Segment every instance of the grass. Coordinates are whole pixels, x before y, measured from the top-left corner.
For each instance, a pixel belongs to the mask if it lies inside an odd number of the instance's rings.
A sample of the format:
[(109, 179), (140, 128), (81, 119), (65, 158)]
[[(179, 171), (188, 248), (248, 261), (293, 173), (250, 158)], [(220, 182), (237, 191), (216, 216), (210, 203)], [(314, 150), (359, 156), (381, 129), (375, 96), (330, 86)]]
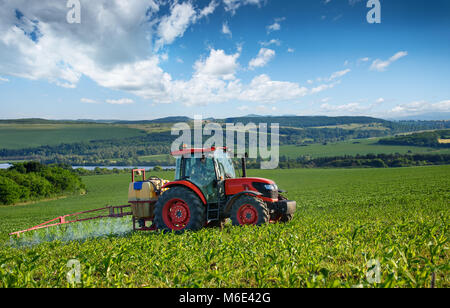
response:
[(309, 156), (312, 158), (326, 157), (350, 155), (351, 156), (373, 154), (396, 154), (394, 153), (406, 154), (410, 153), (417, 154), (450, 154), (450, 149), (437, 149), (426, 147), (383, 145), (377, 144), (379, 138), (374, 138), (370, 139), (362, 139), (346, 141), (334, 143), (328, 143), (327, 145), (319, 144), (314, 144), (307, 146), (280, 146), (280, 154), (290, 158), (296, 158), (300, 156)]
[(115, 139), (125, 138), (137, 136), (144, 134), (142, 130), (117, 125), (95, 124), (26, 124), (22, 125), (16, 124), (0, 124), (0, 148), (13, 149), (17, 149), (37, 147), (44, 145), (57, 145), (63, 143), (68, 143), (85, 142), (94, 140)]
[[(85, 196), (73, 196), (66, 199), (25, 206), (0, 208), (0, 240), (3, 244), (0, 251), (0, 286), (5, 287), (270, 287), (428, 287), (433, 284), (439, 287), (450, 287), (449, 254), (449, 228), (450, 166), (391, 169), (353, 169), (249, 171), (250, 175), (274, 179), (280, 187), (289, 191), (288, 197), (297, 201), (298, 211), (290, 224), (240, 228), (228, 225), (223, 229), (206, 229), (196, 233), (189, 232), (182, 235), (153, 233), (132, 233), (122, 232), (118, 235), (95, 236), (95, 230), (99, 228), (112, 230), (116, 227), (87, 224), (70, 233), (85, 232), (93, 235), (74, 241), (57, 240), (23, 248), (12, 248), (6, 233), (28, 227), (59, 215), (104, 205), (125, 203), (129, 178), (125, 175), (84, 177), (89, 193)], [(81, 284), (71, 285), (66, 281), (67, 262), (72, 259), (80, 260), (81, 267)], [(370, 284), (366, 278), (369, 260), (378, 260), (381, 266), (381, 280), (379, 284)], [(171, 173), (161, 173), (160, 176), (171, 179)], [(128, 222), (116, 221), (119, 227)]]

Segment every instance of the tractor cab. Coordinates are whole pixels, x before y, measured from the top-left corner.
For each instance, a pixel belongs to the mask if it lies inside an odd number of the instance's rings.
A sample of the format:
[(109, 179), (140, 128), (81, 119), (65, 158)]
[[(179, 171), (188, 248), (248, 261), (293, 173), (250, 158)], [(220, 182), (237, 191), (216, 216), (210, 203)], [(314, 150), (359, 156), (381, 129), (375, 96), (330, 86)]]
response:
[(232, 160), (225, 148), (212, 148), (208, 149), (195, 150), (197, 149), (184, 150), (177, 153), (172, 154), (177, 157), (176, 164), (176, 168), (175, 181), (188, 181), (200, 189), (208, 203), (218, 203), (220, 198), (224, 198), (224, 180), (237, 178)]

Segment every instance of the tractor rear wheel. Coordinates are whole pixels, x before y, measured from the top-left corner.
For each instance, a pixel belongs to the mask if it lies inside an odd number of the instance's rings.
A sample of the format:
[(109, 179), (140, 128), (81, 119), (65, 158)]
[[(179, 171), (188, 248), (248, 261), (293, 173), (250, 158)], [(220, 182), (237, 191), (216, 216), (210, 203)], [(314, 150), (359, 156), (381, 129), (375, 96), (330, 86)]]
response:
[(155, 206), (155, 224), (158, 229), (164, 231), (168, 231), (183, 232), (187, 230), (194, 231), (198, 231), (205, 225), (206, 217), (206, 208), (197, 195), (188, 188), (177, 186), (170, 189), (161, 195)]
[(240, 197), (233, 205), (231, 211), (231, 221), (234, 226), (251, 225), (259, 226), (268, 223), (270, 219), (269, 211), (267, 205), (261, 199), (251, 196), (245, 195), (247, 196)]

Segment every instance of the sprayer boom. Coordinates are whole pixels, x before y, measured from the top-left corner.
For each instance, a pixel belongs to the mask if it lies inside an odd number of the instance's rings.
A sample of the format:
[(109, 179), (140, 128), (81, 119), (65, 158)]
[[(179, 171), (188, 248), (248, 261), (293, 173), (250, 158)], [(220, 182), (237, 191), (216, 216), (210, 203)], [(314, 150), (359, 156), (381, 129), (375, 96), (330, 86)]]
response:
[[(120, 218), (132, 215), (132, 212), (125, 212), (124, 210), (131, 207), (128, 205), (123, 205), (121, 206), (109, 206), (102, 208), (61, 216), (28, 229), (8, 234), (11, 235), (16, 235), (19, 237), (23, 233), (40, 229), (43, 229), (61, 225), (74, 223), (93, 220), (107, 218)], [(81, 217), (89, 214), (93, 214), (96, 216), (85, 217)]]

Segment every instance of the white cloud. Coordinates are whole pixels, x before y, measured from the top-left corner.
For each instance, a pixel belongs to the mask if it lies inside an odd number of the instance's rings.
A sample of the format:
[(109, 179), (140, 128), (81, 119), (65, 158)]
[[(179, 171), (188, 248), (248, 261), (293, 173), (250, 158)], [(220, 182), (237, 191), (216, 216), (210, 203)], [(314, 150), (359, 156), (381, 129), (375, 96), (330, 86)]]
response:
[(1, 77), (0, 78), (0, 82), (9, 82), (9, 79)]
[(327, 103), (320, 105), (321, 110), (327, 113), (332, 114), (339, 115), (350, 114), (354, 115), (355, 114), (361, 115), (359, 114), (365, 114), (369, 111), (371, 107), (369, 106), (364, 106), (359, 103), (352, 103), (341, 105), (331, 105)]
[(225, 9), (226, 11), (230, 11), (233, 15), (235, 13), (238, 8), (244, 5), (255, 5), (259, 6), (267, 0), (223, 0), (224, 6), (225, 4)]
[(381, 72), (385, 71), (391, 64), (403, 57), (407, 56), (408, 54), (408, 52), (404, 51), (400, 51), (393, 56), (387, 60), (383, 61), (385, 60), (378, 59), (374, 60), (370, 68), (370, 70)]
[(205, 17), (213, 13), (218, 6), (219, 4), (214, 0), (212, 0), (209, 5), (204, 8), (203, 8), (199, 14), (199, 18)]
[[(187, 105), (202, 105), (235, 101), (246, 102), (273, 103), (298, 99), (313, 92), (295, 82), (273, 80), (267, 75), (261, 75), (253, 78), (250, 83), (243, 83), (237, 76), (240, 66), (238, 61), (241, 54), (241, 47), (233, 54), (228, 54), (223, 50), (211, 49), (206, 57), (200, 59), (194, 64), (192, 77), (186, 80), (173, 80), (172, 76), (163, 70), (160, 62), (167, 58), (166, 54), (155, 51), (154, 45), (168, 44), (184, 34), (187, 28), (201, 18), (213, 12), (216, 2), (210, 2), (207, 7), (199, 10), (189, 2), (173, 2), (168, 15), (160, 18), (155, 17), (161, 2), (152, 0), (100, 0), (83, 2), (82, 23), (75, 26), (67, 23), (65, 19), (67, 9), (64, 1), (54, 0), (31, 1), (23, 0), (1, 0), (3, 5), (0, 11), (0, 76), (12, 76), (36, 80), (45, 80), (63, 87), (75, 88), (81, 77), (85, 76), (102, 87), (125, 92), (147, 99), (154, 103), (173, 103), (177, 102)], [(23, 15), (36, 26), (40, 38), (35, 40), (30, 39), (29, 31), (35, 31), (33, 26), (25, 31), (17, 26), (16, 8), (20, 10)], [(276, 55), (273, 50), (263, 48), (252, 63), (251, 67), (260, 67), (265, 65)], [(114, 104), (130, 104), (134, 101), (126, 99), (110, 99), (105, 103)], [(258, 4), (263, 1), (228, 1), (236, 4)], [(84, 103), (93, 103), (94, 99), (84, 98)]]
[(196, 71), (195, 75), (206, 75), (210, 76), (221, 77), (225, 79), (233, 79), (237, 69), (239, 66), (237, 60), (240, 56), (239, 52), (233, 55), (228, 55), (222, 50), (217, 50), (211, 49), (209, 57), (203, 61), (200, 60), (195, 63), (194, 67)]
[(267, 47), (271, 45), (281, 46), (279, 45), (281, 45), (281, 41), (277, 39), (271, 39), (270, 41), (266, 41), (258, 43), (262, 46)]
[(165, 62), (169, 60), (169, 56), (168, 53), (164, 53), (160, 55), (161, 60)]
[(311, 89), (311, 94), (316, 94), (329, 89), (334, 88), (338, 83), (339, 85), (340, 81), (335, 82), (330, 84), (322, 84), (316, 87)]
[(450, 100), (445, 100), (436, 103), (432, 103), (421, 101), (398, 105), (391, 110), (389, 114), (391, 116), (407, 116), (416, 115), (424, 113), (445, 112), (450, 112)]
[(294, 53), (295, 51), (296, 50), (292, 48), (288, 48), (287, 52), (288, 51), (290, 53)]
[(358, 59), (358, 63), (366, 62), (370, 61), (370, 58), (369, 57), (366, 57)]
[[(2, 10), (0, 10), (0, 73), (7, 75), (36, 80), (47, 80), (60, 86), (74, 88), (83, 74), (91, 78), (95, 71), (107, 72), (116, 65), (123, 65), (148, 56), (148, 47), (151, 43), (145, 20), (159, 9), (153, 0), (128, 2), (100, 0), (83, 3), (83, 22), (75, 27), (67, 23), (65, 19), (67, 9), (64, 2), (53, 0), (39, 1), (10, 0), (2, 2)], [(16, 10), (20, 10), (25, 18), (35, 21), (36, 29), (40, 34), (39, 41), (34, 41), (16, 26), (17, 22)], [(133, 46), (133, 48), (124, 48), (124, 46)]]
[(96, 100), (86, 98), (82, 98), (81, 101), (81, 102), (89, 104), (97, 104), (100, 102), (94, 101)]
[(116, 105), (121, 105), (132, 104), (135, 102), (131, 99), (123, 98), (125, 99), (120, 99), (116, 100), (110, 99), (106, 100), (106, 103)]
[(158, 49), (165, 45), (171, 44), (178, 38), (182, 37), (190, 25), (194, 24), (203, 18), (208, 16), (214, 12), (218, 5), (217, 1), (213, 0), (207, 6), (197, 12), (190, 1), (187, 1), (182, 3), (174, 2), (171, 8), (170, 14), (163, 17), (159, 23), (157, 30), (157, 33), (160, 38), (156, 43), (156, 48)]
[(196, 13), (191, 3), (189, 2), (182, 3), (175, 3), (171, 9), (170, 15), (163, 17), (158, 27), (157, 33), (160, 38), (157, 43), (157, 48), (167, 44), (171, 44), (177, 38), (183, 36), (188, 27), (191, 23), (195, 22), (196, 17)]
[(223, 23), (222, 28), (222, 33), (230, 36), (231, 37), (232, 37), (232, 33), (227, 23)]
[(377, 104), (381, 104), (385, 102), (385, 99), (380, 97), (380, 98), (377, 99), (375, 103)]
[(275, 51), (270, 49), (265, 48), (261, 48), (256, 58), (252, 59), (249, 63), (249, 67), (252, 71), (256, 68), (263, 67), (267, 65), (275, 56)]
[(328, 81), (331, 81), (344, 76), (350, 72), (352, 70), (348, 69), (344, 69), (346, 70), (339, 71), (332, 74), (328, 79)]
[(242, 100), (252, 101), (257, 102), (271, 102), (288, 101), (297, 99), (304, 96), (308, 94), (308, 89), (304, 87), (300, 87), (297, 83), (276, 81), (272, 81), (269, 76), (263, 74), (254, 78), (248, 87), (242, 92), (241, 96)]
[(272, 32), (281, 30), (281, 24), (279, 24), (287, 18), (282, 17), (284, 18), (276, 18), (273, 24), (267, 26), (267, 32), (270, 33)]

